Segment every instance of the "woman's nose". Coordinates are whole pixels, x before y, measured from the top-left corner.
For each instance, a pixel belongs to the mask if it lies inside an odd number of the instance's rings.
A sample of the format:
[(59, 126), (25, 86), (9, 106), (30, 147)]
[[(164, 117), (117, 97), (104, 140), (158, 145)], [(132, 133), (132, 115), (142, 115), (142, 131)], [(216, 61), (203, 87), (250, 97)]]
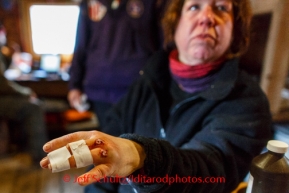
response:
[(212, 26), (215, 24), (215, 14), (213, 8), (210, 6), (206, 6), (201, 10), (200, 15), (200, 21), (199, 21), (201, 25), (205, 25)]

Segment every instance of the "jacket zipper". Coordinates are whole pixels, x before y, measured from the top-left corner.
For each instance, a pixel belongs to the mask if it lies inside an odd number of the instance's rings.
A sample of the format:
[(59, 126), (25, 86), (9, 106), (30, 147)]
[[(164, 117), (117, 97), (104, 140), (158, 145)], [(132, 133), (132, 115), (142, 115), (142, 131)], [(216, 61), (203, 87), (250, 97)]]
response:
[[(197, 97), (198, 99), (198, 96), (195, 96), (188, 98), (182, 101), (176, 105), (175, 106), (170, 113), (170, 117), (172, 117), (181, 106), (187, 103), (196, 99)], [(162, 139), (166, 139), (166, 132), (163, 125), (162, 124), (161, 122), (162, 127), (160, 129), (160, 136)]]

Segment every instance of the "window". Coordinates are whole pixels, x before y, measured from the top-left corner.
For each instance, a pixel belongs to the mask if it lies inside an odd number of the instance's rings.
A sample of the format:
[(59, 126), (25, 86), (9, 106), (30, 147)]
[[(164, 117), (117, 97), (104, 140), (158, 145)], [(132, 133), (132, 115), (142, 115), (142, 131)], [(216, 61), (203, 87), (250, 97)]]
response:
[(22, 36), (24, 47), (24, 51), (31, 53), (35, 58), (39, 58), (40, 55), (45, 54), (59, 54), (68, 56), (73, 54), (75, 42), (76, 31), (79, 13), (79, 8), (78, 4), (72, 3), (28, 3), (23, 0), (22, 9), (22, 25), (21, 27), (23, 32)]
[(30, 8), (30, 17), (31, 27), (32, 43), (33, 51), (37, 54), (73, 54), (76, 32), (77, 24), (79, 12), (79, 7), (75, 5), (76, 6), (56, 5), (32, 5)]

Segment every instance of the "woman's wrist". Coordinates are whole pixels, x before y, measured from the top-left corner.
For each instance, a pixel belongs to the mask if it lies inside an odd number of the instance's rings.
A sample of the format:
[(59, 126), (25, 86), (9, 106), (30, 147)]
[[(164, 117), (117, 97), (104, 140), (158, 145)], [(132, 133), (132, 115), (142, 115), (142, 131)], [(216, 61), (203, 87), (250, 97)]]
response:
[(144, 167), (144, 163), (146, 156), (146, 154), (143, 147), (138, 143), (134, 141), (131, 141), (134, 145), (138, 153), (139, 157), (139, 159), (137, 165), (136, 170), (140, 169)]

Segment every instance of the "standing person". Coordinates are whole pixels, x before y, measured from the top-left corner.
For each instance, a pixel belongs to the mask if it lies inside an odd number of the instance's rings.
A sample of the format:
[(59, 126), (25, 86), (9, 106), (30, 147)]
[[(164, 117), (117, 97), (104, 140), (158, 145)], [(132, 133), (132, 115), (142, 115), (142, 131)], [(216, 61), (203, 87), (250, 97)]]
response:
[(72, 107), (76, 106), (80, 103), (82, 94), (86, 94), (93, 107), (94, 112), (97, 114), (101, 127), (103, 127), (104, 119), (104, 113), (124, 95), (131, 84), (139, 75), (139, 70), (143, 67), (149, 56), (162, 47), (162, 37), (160, 23), (161, 14), (164, 7), (165, 1), (161, 0), (83, 0), (80, 5), (80, 14), (78, 26), (75, 50), (70, 72), (70, 77), (68, 99)]
[[(229, 193), (233, 191), (248, 173), (252, 159), (257, 156), (272, 136), (272, 121), (267, 98), (258, 84), (245, 72), (239, 68), (239, 56), (243, 54), (248, 45), (251, 16), (250, 0), (171, 0), (163, 20), (165, 42), (169, 49), (158, 52), (149, 60), (140, 77), (127, 94), (118, 104), (111, 109), (105, 129), (108, 134), (99, 131), (77, 132), (53, 140), (45, 144), (43, 148), (47, 153), (59, 148), (64, 147), (69, 143), (84, 139), (91, 152), (94, 168), (85, 174), (79, 176), (78, 181), (81, 185), (87, 185), (105, 177), (122, 177), (127, 179), (126, 185), (120, 186), (118, 192), (126, 193), (130, 192), (203, 193)], [(47, 168), (51, 166), (48, 158), (44, 158), (40, 163), (43, 168)], [(70, 156), (69, 161), (70, 167), (75, 167), (75, 160)]]

